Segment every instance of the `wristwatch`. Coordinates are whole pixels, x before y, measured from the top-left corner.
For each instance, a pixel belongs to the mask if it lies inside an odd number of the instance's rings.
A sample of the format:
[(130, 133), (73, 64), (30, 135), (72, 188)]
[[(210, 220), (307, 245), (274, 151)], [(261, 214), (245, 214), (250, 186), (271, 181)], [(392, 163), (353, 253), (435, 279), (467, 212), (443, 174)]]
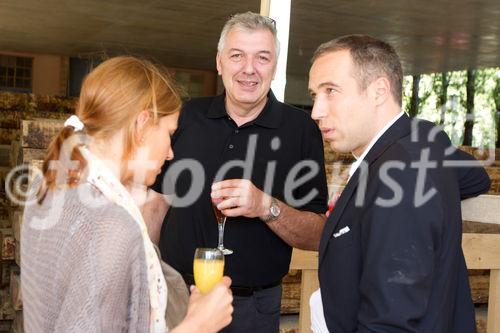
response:
[(269, 213), (267, 216), (260, 218), (266, 223), (268, 223), (278, 218), (281, 212), (281, 210), (279, 206), (278, 200), (274, 198), (272, 198), (271, 203), (271, 205), (269, 209)]

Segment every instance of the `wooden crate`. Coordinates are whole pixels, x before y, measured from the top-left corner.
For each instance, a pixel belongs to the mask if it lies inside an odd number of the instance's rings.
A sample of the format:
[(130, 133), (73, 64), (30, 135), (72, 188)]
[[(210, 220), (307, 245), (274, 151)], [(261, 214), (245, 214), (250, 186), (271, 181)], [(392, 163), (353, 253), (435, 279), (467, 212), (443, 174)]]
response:
[(14, 260), (15, 256), (15, 241), (12, 229), (0, 229), (0, 260)]
[(46, 119), (36, 119), (34, 120), (22, 120), (21, 125), (21, 147), (46, 149), (52, 140), (59, 132), (63, 128), (64, 124), (64, 120)]

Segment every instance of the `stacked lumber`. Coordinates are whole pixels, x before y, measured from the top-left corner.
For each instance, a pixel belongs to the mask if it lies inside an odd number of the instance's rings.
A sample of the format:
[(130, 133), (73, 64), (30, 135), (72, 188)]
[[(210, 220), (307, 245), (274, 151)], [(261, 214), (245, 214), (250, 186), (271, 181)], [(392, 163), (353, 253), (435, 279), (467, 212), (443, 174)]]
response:
[[(8, 174), (15, 167), (22, 166), (40, 167), (45, 154), (45, 150), (53, 135), (62, 127), (62, 121), (75, 111), (76, 99), (71, 98), (0, 92), (0, 180), (2, 184), (0, 191), (0, 331), (23, 333), (22, 302), (20, 282), (20, 247), (23, 206), (7, 197), (4, 184)], [(27, 167), (12, 175), (10, 183), (6, 185), (13, 192), (14, 198), (22, 202), (28, 187), (28, 181), (33, 175), (32, 168), (28, 174)], [(13, 182), (18, 180), (19, 184), (15, 187)]]
[[(20, 136), (19, 141), (15, 141), (11, 144), (10, 159), (12, 164), (28, 166), (29, 170), (25, 169), (23, 170), (26, 181), (22, 188), (21, 193), (15, 196), (24, 200), (29, 187), (29, 183), (35, 173), (35, 169), (40, 170), (47, 147), (63, 126), (63, 120), (57, 119), (29, 119), (20, 121)], [(14, 320), (12, 327), (12, 331), (23, 333), (22, 324), (23, 320), (22, 315), (22, 305), (20, 268), (21, 260), (20, 256), (21, 240), (22, 218), (22, 207), (17, 206), (10, 209), (9, 213), (10, 229), (0, 229), (0, 255), (2, 260), (9, 260), (14, 263), (10, 266), (10, 271), (6, 271), (5, 275), (9, 274), (8, 283), (4, 284), (9, 287), (5, 292), (8, 296), (8, 300), (4, 300), (14, 312), (9, 311), (10, 319)]]

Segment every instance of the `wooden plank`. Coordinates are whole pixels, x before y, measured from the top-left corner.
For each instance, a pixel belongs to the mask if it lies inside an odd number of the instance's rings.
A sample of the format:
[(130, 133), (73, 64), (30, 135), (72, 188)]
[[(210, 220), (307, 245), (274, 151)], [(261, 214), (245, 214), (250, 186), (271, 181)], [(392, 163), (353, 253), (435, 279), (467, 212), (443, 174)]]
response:
[(11, 212), (10, 217), (14, 238), (17, 242), (20, 242), (21, 229), (22, 225), (22, 219), (23, 213), (21, 210), (17, 209), (13, 209)]
[(14, 270), (12, 272), (11, 270), (10, 285), (10, 292), (11, 300), (13, 308), (17, 311), (22, 310), (23, 304), (22, 305), (21, 283), (20, 273), (18, 271)]
[(43, 149), (48, 147), (53, 138), (57, 135), (64, 125), (64, 120), (46, 119), (38, 119), (34, 120), (22, 120), (21, 125), (21, 147), (38, 148)]
[(316, 270), (318, 269), (318, 251), (309, 251), (301, 250), (294, 248), (292, 254), (291, 262), (290, 265), (290, 269), (299, 270), (303, 270), (307, 269)]
[(463, 220), (486, 223), (500, 224), (500, 216), (499, 212), (500, 204), (500, 196), (496, 195), (481, 195), (481, 196), (474, 198), (469, 199), (462, 201), (462, 216)]
[(11, 147), (9, 143), (9, 145), (3, 144), (1, 144), (0, 147), (0, 166), (6, 167), (10, 167), (10, 155)]
[(490, 273), (490, 287), (488, 308), (487, 327), (487, 333), (496, 333), (500, 332), (500, 269), (493, 269)]
[(16, 264), (20, 267), (21, 267), (21, 243), (17, 241), (16, 242), (15, 253), (15, 257), (14, 259)]
[(302, 272), (301, 295), (300, 307), (299, 326), (299, 333), (311, 332), (311, 318), (309, 301), (312, 294), (315, 291), (319, 288), (319, 284), (318, 275), (317, 269), (304, 269)]
[(462, 246), (468, 270), (469, 269), (500, 269), (500, 234), (463, 234), (462, 242)]
[(11, 142), (10, 154), (9, 159), (10, 157), (10, 166), (13, 167), (17, 165), (18, 165), (19, 152), (21, 147), (20, 142), (19, 140), (15, 140)]
[(269, 16), (270, 10), (270, 4), (271, 0), (261, 0), (260, 3), (260, 15), (265, 16)]
[(20, 149), (20, 150), (18, 158), (18, 164), (28, 164), (33, 160), (43, 160), (45, 157), (46, 153), (46, 149), (30, 148), (24, 148), (24, 147)]
[(464, 221), (463, 220), (462, 231), (464, 233), (468, 233), (489, 234), (500, 234), (500, 224), (495, 224), (478, 222)]
[[(466, 257), (467, 267), (470, 269), (500, 269), (500, 234), (463, 234), (462, 247)], [(297, 249), (293, 249), (290, 269), (318, 269), (318, 253), (315, 251), (306, 251)]]

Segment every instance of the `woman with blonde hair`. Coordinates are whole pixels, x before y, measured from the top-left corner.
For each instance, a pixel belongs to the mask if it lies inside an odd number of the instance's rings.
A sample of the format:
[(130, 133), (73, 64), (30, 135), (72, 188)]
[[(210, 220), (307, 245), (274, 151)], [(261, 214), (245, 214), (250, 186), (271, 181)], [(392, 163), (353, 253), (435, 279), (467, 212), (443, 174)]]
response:
[[(131, 189), (152, 184), (164, 161), (174, 158), (169, 136), (176, 130), (181, 101), (165, 71), (149, 62), (132, 57), (116, 57), (103, 62), (88, 75), (83, 84), (76, 114), (67, 120), (64, 127), (49, 147), (43, 166), (43, 177), (37, 177), (32, 186), (32, 203), (25, 206), (22, 234), (22, 289), (24, 305), (24, 324), (27, 332), (164, 332), (169, 330), (165, 320), (168, 292), (161, 266), (140, 211), (130, 192)], [(210, 293), (202, 296), (194, 286), (190, 297), (186, 318), (171, 332), (216, 332), (231, 322), (232, 296), (229, 289), (230, 279), (226, 277)]]

